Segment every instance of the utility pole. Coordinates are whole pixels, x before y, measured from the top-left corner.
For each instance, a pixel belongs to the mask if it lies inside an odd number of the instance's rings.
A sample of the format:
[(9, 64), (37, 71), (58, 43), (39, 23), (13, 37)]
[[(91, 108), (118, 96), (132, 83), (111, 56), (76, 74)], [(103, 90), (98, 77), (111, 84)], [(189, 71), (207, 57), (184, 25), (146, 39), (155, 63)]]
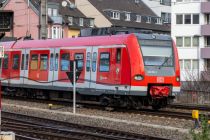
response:
[(76, 112), (76, 61), (74, 61), (73, 64), (73, 114), (77, 113)]

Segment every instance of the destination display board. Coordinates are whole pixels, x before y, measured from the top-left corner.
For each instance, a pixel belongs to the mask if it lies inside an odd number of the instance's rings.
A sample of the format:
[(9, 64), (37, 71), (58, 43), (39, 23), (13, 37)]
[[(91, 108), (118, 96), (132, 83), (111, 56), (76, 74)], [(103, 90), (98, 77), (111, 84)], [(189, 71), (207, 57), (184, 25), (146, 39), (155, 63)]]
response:
[(139, 42), (141, 46), (172, 46), (172, 41), (170, 40), (158, 40), (154, 39), (148, 40), (144, 39), (146, 40), (143, 39), (140, 39)]

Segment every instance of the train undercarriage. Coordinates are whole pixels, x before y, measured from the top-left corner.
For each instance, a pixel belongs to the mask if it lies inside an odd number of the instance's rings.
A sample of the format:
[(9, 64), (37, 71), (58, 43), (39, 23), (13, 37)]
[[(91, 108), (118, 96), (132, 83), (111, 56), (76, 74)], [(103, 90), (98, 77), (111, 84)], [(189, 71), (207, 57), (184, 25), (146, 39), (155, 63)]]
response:
[[(82, 102), (82, 101), (97, 102), (101, 105), (105, 107), (119, 107), (131, 109), (142, 109), (146, 107), (151, 107), (155, 110), (166, 107), (169, 104), (173, 101), (174, 97), (153, 98), (148, 94), (148, 96), (139, 96), (123, 95), (103, 94), (99, 96), (93, 95), (84, 95), (77, 93), (76, 94), (77, 101)], [(61, 100), (69, 101), (67, 100), (72, 101), (73, 96), (72, 92), (66, 91), (45, 90), (38, 89), (24, 88), (20, 88), (3, 86), (2, 88), (4, 96), (5, 95), (16, 97), (32, 98), (36, 99), (57, 100), (63, 101)]]

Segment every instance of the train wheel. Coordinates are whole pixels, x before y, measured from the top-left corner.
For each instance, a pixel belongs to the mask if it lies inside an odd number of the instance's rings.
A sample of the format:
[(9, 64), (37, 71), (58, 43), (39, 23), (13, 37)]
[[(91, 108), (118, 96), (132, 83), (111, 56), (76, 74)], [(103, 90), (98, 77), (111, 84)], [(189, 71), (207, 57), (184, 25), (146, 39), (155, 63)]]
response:
[(159, 110), (161, 107), (161, 102), (158, 100), (153, 100), (152, 103), (152, 109), (155, 110)]
[(102, 95), (100, 98), (100, 104), (103, 106), (108, 106), (110, 103), (110, 98), (109, 98), (106, 96)]

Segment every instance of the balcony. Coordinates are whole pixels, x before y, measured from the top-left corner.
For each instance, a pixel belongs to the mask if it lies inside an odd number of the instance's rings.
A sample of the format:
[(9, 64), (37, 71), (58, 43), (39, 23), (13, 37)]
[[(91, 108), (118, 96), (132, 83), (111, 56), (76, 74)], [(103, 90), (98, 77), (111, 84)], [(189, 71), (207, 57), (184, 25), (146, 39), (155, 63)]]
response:
[(62, 16), (52, 16), (49, 18), (51, 18), (54, 24), (62, 24), (63, 23), (63, 19)]
[(210, 59), (210, 45), (209, 47), (203, 48), (201, 48), (201, 58), (204, 59)]
[(204, 36), (210, 36), (210, 24), (205, 24), (207, 25), (202, 25), (201, 28), (201, 35)]
[(210, 13), (210, 1), (206, 2), (201, 2), (201, 13)]

